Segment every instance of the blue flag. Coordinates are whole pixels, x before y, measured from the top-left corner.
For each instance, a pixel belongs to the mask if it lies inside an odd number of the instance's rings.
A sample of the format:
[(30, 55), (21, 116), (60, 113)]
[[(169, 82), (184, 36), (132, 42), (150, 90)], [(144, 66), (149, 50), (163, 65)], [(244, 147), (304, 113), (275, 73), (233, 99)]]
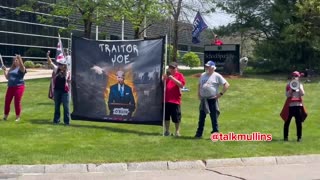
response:
[(199, 37), (201, 32), (208, 27), (206, 23), (204, 21), (199, 12), (197, 12), (197, 13), (194, 20), (193, 24), (192, 37), (192, 43), (196, 44), (199, 43), (200, 43)]

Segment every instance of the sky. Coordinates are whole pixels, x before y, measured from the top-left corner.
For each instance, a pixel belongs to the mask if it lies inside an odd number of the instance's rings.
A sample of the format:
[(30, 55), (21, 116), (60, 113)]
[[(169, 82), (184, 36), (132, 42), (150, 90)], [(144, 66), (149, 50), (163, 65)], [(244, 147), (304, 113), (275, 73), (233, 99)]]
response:
[(211, 13), (213, 14), (203, 16), (204, 20), (207, 24), (209, 28), (212, 28), (224, 25), (226, 25), (234, 20), (234, 18), (227, 14), (222, 12), (218, 12), (214, 13)]

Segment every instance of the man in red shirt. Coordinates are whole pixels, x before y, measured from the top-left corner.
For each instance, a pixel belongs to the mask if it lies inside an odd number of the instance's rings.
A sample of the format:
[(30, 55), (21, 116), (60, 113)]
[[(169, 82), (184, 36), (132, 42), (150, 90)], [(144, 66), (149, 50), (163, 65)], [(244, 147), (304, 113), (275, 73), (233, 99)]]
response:
[(168, 74), (164, 75), (163, 78), (164, 82), (166, 83), (165, 96), (165, 136), (169, 136), (170, 134), (170, 116), (175, 125), (175, 136), (180, 136), (180, 130), (181, 114), (181, 110), (180, 106), (181, 102), (181, 90), (185, 85), (185, 79), (182, 73), (178, 72), (178, 67), (177, 63), (173, 62), (174, 63), (170, 63), (169, 68)]
[(213, 36), (215, 37), (211, 44), (214, 45), (220, 46), (224, 44), (223, 43), (218, 37), (218, 35)]

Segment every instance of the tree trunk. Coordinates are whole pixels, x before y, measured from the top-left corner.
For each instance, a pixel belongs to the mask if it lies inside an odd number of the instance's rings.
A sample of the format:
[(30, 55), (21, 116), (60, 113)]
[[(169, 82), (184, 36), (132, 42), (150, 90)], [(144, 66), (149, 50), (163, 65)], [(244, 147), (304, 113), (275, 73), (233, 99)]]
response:
[(140, 39), (140, 28), (135, 28), (134, 31), (134, 39)]
[(179, 37), (178, 36), (178, 29), (179, 27), (178, 22), (181, 10), (181, 8), (182, 0), (179, 0), (177, 6), (176, 12), (173, 16), (174, 19), (173, 24), (173, 54), (172, 58), (173, 57), (172, 61), (176, 62), (178, 61), (177, 58), (178, 42)]
[(85, 26), (84, 33), (84, 37), (90, 39), (91, 35), (91, 32), (92, 22), (88, 20), (83, 20), (84, 22), (84, 28)]
[(178, 20), (175, 18), (173, 22), (173, 50), (172, 61), (176, 62), (178, 61), (177, 58), (178, 42)]

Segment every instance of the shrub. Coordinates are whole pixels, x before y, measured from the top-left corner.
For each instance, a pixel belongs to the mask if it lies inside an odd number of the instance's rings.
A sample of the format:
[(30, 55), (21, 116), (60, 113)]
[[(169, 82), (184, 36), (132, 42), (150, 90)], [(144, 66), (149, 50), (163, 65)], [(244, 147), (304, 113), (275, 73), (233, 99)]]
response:
[(182, 58), (182, 61), (183, 63), (191, 68), (193, 67), (197, 67), (200, 66), (200, 61), (201, 61), (199, 57), (196, 53), (192, 52), (190, 52), (186, 53)]
[(42, 64), (38, 63), (37, 64), (36, 63), (34, 67), (37, 68), (41, 68), (42, 66)]
[(25, 67), (28, 68), (34, 68), (35, 66), (35, 64), (31, 61), (25, 61), (24, 64)]

